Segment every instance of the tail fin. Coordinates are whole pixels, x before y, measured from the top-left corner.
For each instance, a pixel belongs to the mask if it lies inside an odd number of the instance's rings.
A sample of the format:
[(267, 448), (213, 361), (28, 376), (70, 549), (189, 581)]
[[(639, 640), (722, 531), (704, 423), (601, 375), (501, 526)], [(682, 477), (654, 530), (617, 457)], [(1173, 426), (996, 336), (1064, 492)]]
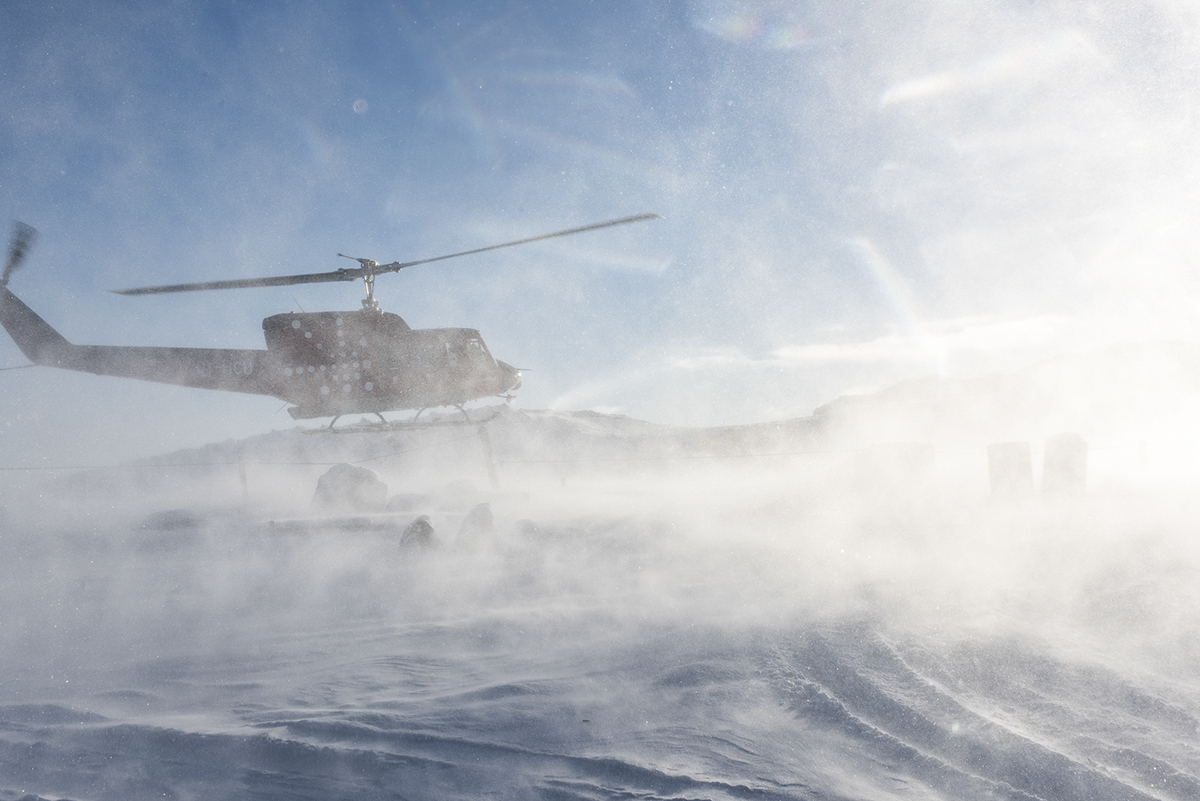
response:
[(73, 364), (76, 351), (74, 346), (4, 286), (0, 286), (0, 323), (9, 334), (20, 349), (34, 364), (70, 368)]

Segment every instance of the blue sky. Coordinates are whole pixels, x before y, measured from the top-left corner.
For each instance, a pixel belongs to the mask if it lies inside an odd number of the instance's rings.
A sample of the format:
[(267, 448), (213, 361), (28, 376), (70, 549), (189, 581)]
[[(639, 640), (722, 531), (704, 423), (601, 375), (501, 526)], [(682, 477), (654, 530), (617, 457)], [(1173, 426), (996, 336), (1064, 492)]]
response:
[[(665, 220), (412, 269), (379, 281), (379, 300), (417, 327), (478, 327), (496, 357), (530, 369), (518, 406), (602, 409), (662, 422), (709, 425), (803, 416), (834, 397), (932, 373), (962, 375), (1017, 367), (1040, 357), (1134, 339), (1196, 339), (1198, 15), (1185, 2), (1124, 3), (1119, 9), (1053, 2), (750, 3), (714, 2), (549, 3), (5, 3), (0, 20), (0, 215), (37, 226), (42, 238), (11, 287), (74, 343), (262, 347), (260, 318), (282, 311), (356, 308), (362, 291), (351, 284), (130, 299), (104, 291), (128, 286), (337, 269), (339, 251), (384, 261), (417, 259), (651, 210)], [(3, 464), (121, 459), (290, 425), (278, 401), (36, 369), (0, 372)], [(0, 367), (25, 363), (4, 338)]]

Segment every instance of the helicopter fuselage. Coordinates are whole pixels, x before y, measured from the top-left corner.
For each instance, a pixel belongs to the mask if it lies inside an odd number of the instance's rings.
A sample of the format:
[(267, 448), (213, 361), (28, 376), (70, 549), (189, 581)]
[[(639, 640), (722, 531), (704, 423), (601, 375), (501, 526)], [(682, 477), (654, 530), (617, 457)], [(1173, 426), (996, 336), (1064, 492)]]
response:
[(271, 316), (262, 321), (267, 350), (73, 345), (4, 286), (0, 286), (0, 322), (24, 354), (35, 364), (185, 386), (273, 396), (294, 405), (288, 411), (296, 419), (460, 405), (475, 399), (507, 395), (521, 385), (520, 371), (492, 357), (477, 330), (471, 329), (411, 329), (399, 316), (372, 309), (347, 312), (290, 313)]
[(505, 394), (521, 385), (519, 372), (492, 357), (477, 330), (461, 328), (412, 329), (397, 315), (370, 309), (348, 312), (287, 313), (265, 318), (263, 325), (271, 366), (285, 390), (279, 397), (294, 404), (291, 414), (298, 418), (461, 404), (473, 399)]

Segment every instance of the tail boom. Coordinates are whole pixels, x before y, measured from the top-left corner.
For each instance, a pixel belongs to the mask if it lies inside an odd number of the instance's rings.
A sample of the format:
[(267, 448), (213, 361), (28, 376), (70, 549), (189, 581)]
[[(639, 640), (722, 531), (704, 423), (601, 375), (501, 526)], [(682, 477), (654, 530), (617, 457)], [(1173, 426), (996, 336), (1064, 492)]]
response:
[(275, 361), (267, 350), (248, 350), (115, 346), (85, 346), (72, 344), (5, 287), (0, 286), (0, 323), (25, 355), (34, 364), (96, 374), (123, 377), (198, 388), (222, 390), (281, 397), (284, 390)]

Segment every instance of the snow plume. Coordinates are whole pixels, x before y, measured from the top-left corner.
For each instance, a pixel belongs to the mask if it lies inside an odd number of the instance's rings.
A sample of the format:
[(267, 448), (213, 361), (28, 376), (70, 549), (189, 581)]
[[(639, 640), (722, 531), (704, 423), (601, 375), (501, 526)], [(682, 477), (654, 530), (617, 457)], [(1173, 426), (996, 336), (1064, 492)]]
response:
[[(737, 798), (749, 788), (772, 797), (907, 797), (894, 788), (920, 782), (933, 796), (1069, 798), (1188, 797), (1198, 786), (1194, 744), (1200, 706), (1188, 690), (1194, 680), (1200, 552), (1189, 534), (1196, 501), (1159, 479), (1180, 465), (1100, 470), (1084, 496), (990, 494), (985, 451), (990, 421), (974, 420), (977, 441), (962, 436), (961, 420), (927, 440), (863, 444), (856, 435), (900, 423), (886, 393), (839, 404), (812, 418), (722, 429), (680, 429), (595, 413), (502, 411), (480, 435), (475, 426), (312, 433), (293, 430), (176, 454), (7, 496), (0, 589), (4, 606), (0, 758), (2, 792), (137, 797), (182, 792), (343, 797), (390, 791), (421, 798), (466, 798), (496, 786), (500, 796), (650, 794)], [(332, 464), (366, 466), (388, 485), (387, 509), (312, 505), (317, 480)], [(422, 518), (434, 529), (432, 548), (409, 534)]]

